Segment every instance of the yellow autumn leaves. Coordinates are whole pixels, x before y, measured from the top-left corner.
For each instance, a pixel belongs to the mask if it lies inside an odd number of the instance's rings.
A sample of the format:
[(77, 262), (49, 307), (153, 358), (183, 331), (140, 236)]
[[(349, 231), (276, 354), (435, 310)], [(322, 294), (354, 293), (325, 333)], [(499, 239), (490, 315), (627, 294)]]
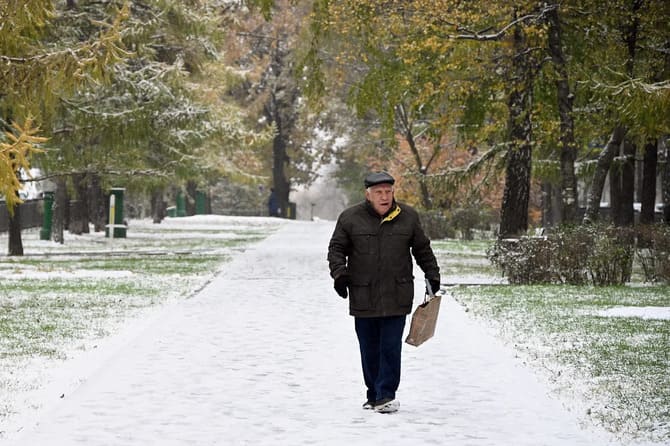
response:
[(18, 195), (18, 191), (21, 186), (17, 173), (22, 170), (29, 175), (30, 169), (30, 165), (29, 160), (33, 154), (42, 151), (37, 145), (46, 142), (47, 138), (37, 136), (39, 132), (39, 128), (34, 126), (33, 120), (29, 117), (22, 126), (16, 122), (12, 123), (13, 131), (6, 131), (5, 136), (8, 142), (0, 142), (0, 195), (4, 196), (7, 204), (8, 211), (13, 214), (14, 206), (21, 203), (21, 199)]

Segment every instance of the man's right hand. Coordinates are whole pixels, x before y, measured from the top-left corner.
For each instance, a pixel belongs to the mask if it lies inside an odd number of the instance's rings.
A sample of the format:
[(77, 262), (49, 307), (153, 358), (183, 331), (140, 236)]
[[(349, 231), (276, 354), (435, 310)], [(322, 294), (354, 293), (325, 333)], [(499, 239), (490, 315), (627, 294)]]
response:
[(347, 289), (350, 284), (350, 280), (348, 276), (343, 275), (335, 279), (334, 283), (334, 287), (338, 295), (346, 299), (348, 294)]

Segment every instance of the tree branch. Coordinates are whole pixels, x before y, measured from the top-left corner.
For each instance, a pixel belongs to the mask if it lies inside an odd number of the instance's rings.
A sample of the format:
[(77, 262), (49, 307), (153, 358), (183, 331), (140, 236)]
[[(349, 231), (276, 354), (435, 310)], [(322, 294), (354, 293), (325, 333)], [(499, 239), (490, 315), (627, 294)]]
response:
[[(37, 182), (57, 178), (68, 177), (78, 175), (92, 174), (118, 176), (157, 176), (165, 178), (169, 178), (173, 175), (164, 169), (133, 169), (129, 170), (99, 169), (85, 169), (83, 170), (76, 170), (64, 172), (58, 172), (22, 180), (23, 183)], [(176, 162), (166, 163), (166, 167), (170, 164), (174, 164)]]
[(513, 20), (498, 31), (493, 33), (483, 34), (492, 28), (490, 27), (480, 31), (470, 31), (465, 27), (456, 24), (457, 31), (465, 31), (465, 34), (448, 34), (444, 37), (454, 40), (494, 41), (499, 40), (512, 28), (517, 25), (526, 21), (537, 20), (545, 16), (547, 12), (558, 8), (558, 5), (549, 5), (541, 9), (538, 13), (528, 14)]

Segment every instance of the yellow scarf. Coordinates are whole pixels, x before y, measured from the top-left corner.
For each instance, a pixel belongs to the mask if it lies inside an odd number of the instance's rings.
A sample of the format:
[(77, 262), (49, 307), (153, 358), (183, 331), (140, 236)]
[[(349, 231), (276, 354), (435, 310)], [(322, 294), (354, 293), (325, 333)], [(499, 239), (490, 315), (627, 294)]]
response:
[(393, 220), (395, 218), (400, 214), (401, 210), (401, 209), (396, 203), (396, 208), (387, 215), (381, 222), (382, 223)]

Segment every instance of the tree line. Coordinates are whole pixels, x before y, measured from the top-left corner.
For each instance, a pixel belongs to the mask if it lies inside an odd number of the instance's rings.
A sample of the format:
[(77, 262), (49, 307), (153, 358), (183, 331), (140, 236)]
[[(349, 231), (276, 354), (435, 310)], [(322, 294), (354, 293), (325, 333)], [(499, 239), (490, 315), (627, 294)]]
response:
[[(83, 223), (74, 225), (87, 233), (90, 220), (98, 231), (105, 222), (105, 191), (115, 185), (123, 185), (151, 196), (155, 220), (160, 221), (161, 205), (167, 190), (176, 187), (195, 188), (221, 176), (251, 178), (265, 174), (259, 160), (273, 133), (271, 125), (258, 123), (257, 117), (231, 91), (245, 81), (245, 76), (222, 60), (229, 24), (247, 6), (217, 2), (151, 0), (141, 1), (30, 0), (0, 2), (0, 124), (4, 130), (0, 142), (0, 194), (4, 196), (16, 227), (22, 169), (24, 177), (30, 166), (38, 167), (43, 174), (30, 180), (52, 180), (56, 185), (56, 198), (54, 206), (54, 240), (62, 242), (63, 221), (70, 200), (77, 203), (77, 214)], [(10, 232), (10, 254), (22, 254), (19, 230)]]
[[(247, 2), (146, 0), (135, 1), (31, 0), (0, 1), (0, 92), (0, 193), (16, 213), (21, 179), (17, 173), (35, 165), (57, 185), (54, 215), (62, 220), (67, 199), (77, 200), (81, 221), (104, 225), (104, 191), (119, 183), (151, 196), (152, 211), (159, 222), (165, 194), (176, 187), (191, 191), (223, 179), (241, 184), (274, 186), (282, 211), (288, 209), (289, 192), (296, 184), (314, 181), (319, 164), (334, 163), (341, 188), (359, 194), (360, 178), (365, 170), (384, 168), (401, 177), (400, 197), (426, 210), (446, 212), (457, 207), (491, 205), (500, 209), (500, 237), (518, 235), (527, 231), (537, 189), (556, 206), (559, 223), (579, 223), (578, 195), (589, 191), (583, 222), (596, 221), (606, 175), (610, 178), (612, 218), (618, 224), (631, 224), (634, 158), (643, 159), (641, 220), (653, 221), (656, 177), (661, 176), (665, 204), (670, 200), (670, 174), (667, 159), (670, 107), (670, 4), (662, 0), (638, 0), (538, 2), (355, 0), (251, 0)], [(10, 253), (19, 254), (23, 249), (10, 241)], [(670, 221), (670, 207), (664, 207), (665, 221)]]
[[(558, 223), (578, 224), (578, 188), (584, 183), (589, 193), (583, 223), (597, 220), (606, 174), (610, 176), (613, 221), (617, 224), (633, 223), (634, 157), (643, 159), (641, 221), (653, 222), (657, 174), (663, 178), (664, 203), (670, 198), (670, 168), (666, 162), (670, 109), (670, 3), (661, 0), (567, 1), (558, 2), (422, 1), (341, 1), (315, 0), (310, 44), (303, 57), (307, 80), (306, 92), (317, 101), (334, 92), (342, 93), (361, 119), (376, 120), (377, 147), (363, 155), (389, 153), (383, 164), (410, 175), (416, 187), (413, 191), (424, 208), (449, 204), (458, 196), (480, 191), (486, 181), (498, 188), (490, 172), (501, 172), (500, 237), (522, 235), (528, 228), (530, 189), (539, 185), (546, 194), (558, 198)], [(459, 166), (452, 163), (455, 153), (469, 154)], [(670, 208), (665, 206), (665, 222), (670, 221)]]

